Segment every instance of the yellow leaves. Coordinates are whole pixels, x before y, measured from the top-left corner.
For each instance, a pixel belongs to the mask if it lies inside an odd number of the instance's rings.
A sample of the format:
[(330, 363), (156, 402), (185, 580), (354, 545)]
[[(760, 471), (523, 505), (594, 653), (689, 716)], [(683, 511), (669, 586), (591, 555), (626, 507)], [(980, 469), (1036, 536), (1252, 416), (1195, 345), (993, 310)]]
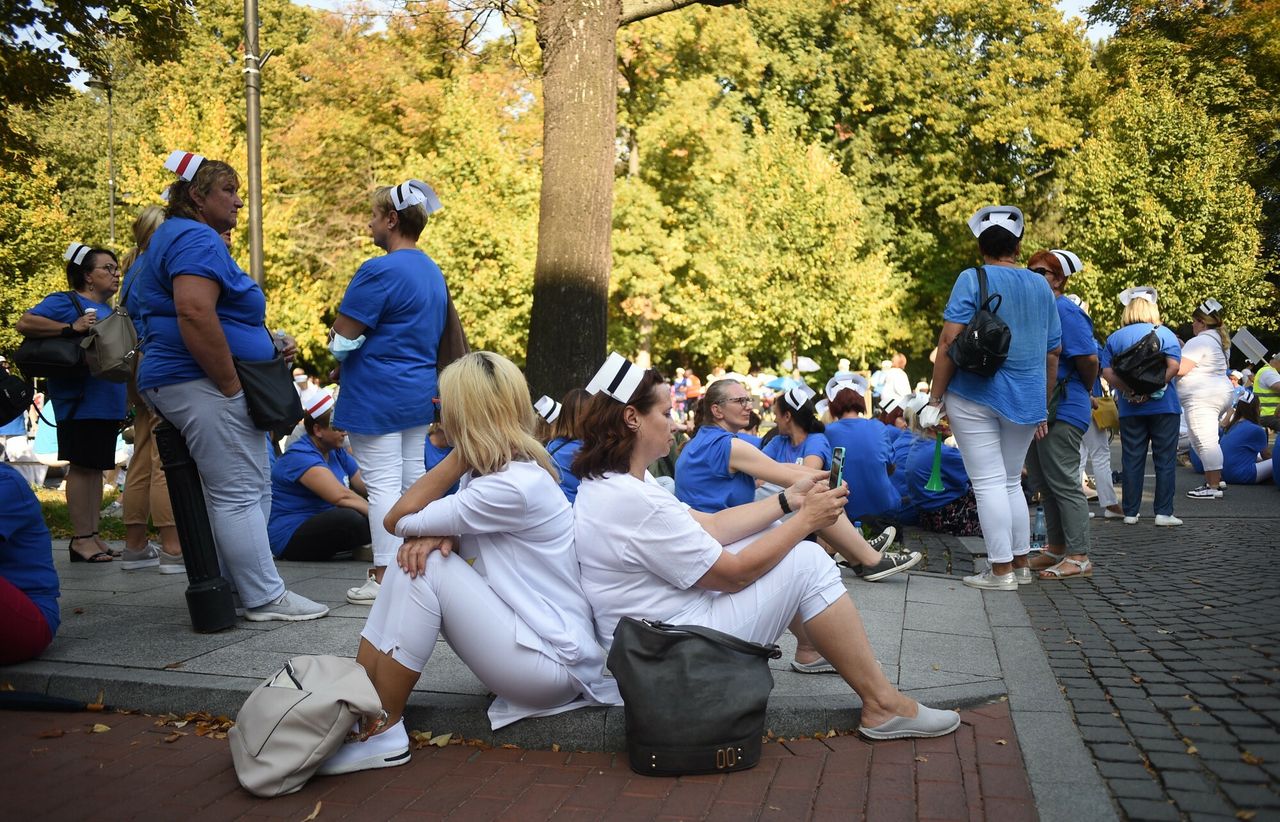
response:
[(112, 729), (108, 725), (100, 723), (94, 723), (89, 732), (95, 734), (108, 732)]
[(444, 747), (449, 744), (452, 737), (452, 733), (446, 733), (434, 737), (430, 739), (428, 744), (438, 747)]
[(995, 744), (998, 745), (1004, 746), (1008, 744), (1007, 739), (995, 739)]
[(302, 820), (302, 822), (313, 822), (320, 814), (322, 806), (322, 801), (317, 801), (311, 813)]
[(1259, 766), (1264, 764), (1265, 759), (1246, 750), (1242, 752), (1240, 757), (1243, 762), (1250, 765)]

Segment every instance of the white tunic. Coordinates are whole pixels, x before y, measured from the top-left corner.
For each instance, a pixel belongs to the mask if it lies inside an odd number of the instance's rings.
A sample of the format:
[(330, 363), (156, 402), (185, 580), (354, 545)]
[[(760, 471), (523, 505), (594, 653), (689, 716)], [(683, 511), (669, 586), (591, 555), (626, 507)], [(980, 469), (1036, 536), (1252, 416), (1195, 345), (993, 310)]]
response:
[(1206, 400), (1212, 403), (1225, 402), (1232, 390), (1228, 375), (1228, 364), (1217, 329), (1205, 329), (1183, 345), (1181, 355), (1182, 359), (1189, 359), (1197, 364), (1195, 368), (1176, 382), (1179, 400), (1185, 405), (1188, 401)]
[[(497, 473), (463, 478), (458, 492), (433, 502), (420, 512), (401, 518), (395, 534), (459, 535), (461, 555), (470, 560), (492, 589), (523, 621), (517, 624), (517, 644), (541, 652), (565, 665), (587, 698), (601, 704), (621, 704), (614, 681), (604, 676), (604, 653), (593, 632), (592, 612), (579, 580), (579, 567), (575, 549), (572, 509), (556, 481), (535, 462), (513, 462)], [(528, 717), (549, 712), (511, 708)]]

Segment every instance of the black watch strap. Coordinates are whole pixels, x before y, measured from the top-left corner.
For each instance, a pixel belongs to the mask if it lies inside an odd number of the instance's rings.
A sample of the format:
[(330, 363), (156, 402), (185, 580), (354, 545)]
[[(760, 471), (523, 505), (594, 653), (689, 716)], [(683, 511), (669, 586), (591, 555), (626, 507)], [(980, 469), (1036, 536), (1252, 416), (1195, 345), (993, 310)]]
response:
[(792, 513), (792, 510), (788, 503), (785, 495), (785, 491), (780, 491), (777, 496), (781, 508), (784, 515)]

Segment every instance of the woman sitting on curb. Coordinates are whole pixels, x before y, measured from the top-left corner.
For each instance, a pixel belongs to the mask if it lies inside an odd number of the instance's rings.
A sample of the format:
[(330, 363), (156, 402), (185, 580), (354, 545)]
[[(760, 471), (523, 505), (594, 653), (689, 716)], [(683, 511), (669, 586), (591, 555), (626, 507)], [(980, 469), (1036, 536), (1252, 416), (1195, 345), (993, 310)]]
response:
[(369, 544), (371, 539), (365, 485), (356, 461), (345, 449), (346, 432), (332, 425), (333, 396), (325, 392), (317, 392), (304, 398), (306, 435), (295, 442), (279, 457), (272, 469), (272, 507), (268, 530), (273, 554), (282, 559), (302, 561), (325, 561)]
[[(801, 480), (776, 496), (705, 515), (682, 504), (648, 477), (645, 467), (669, 449), (673, 433), (670, 388), (656, 370), (643, 370), (614, 354), (591, 383), (596, 392), (587, 407), (584, 442), (574, 466), (582, 481), (574, 511), (583, 589), (594, 611), (597, 633), (607, 645), (622, 616), (707, 626), (753, 642), (774, 643), (793, 620), (801, 621), (816, 647), (863, 700), (859, 732), (872, 739), (943, 736), (960, 725), (959, 714), (921, 706), (894, 689), (876, 662), (859, 615), (828, 555), (805, 535), (834, 523), (842, 514), (847, 488), (828, 489), (824, 473)], [(772, 527), (777, 516), (792, 510), (796, 515)]]
[[(455, 448), (439, 465), (415, 483), (391, 509), (384, 521), (388, 531), (406, 540), (397, 557), (398, 568), (389, 569), (362, 633), (357, 659), (370, 676), (387, 716), (366, 732), (367, 739), (347, 743), (319, 768), (322, 775), (401, 765), (408, 761), (409, 740), (402, 717), (409, 695), (431, 657), (441, 632), (459, 657), (496, 696), (488, 711), (494, 730), (526, 717), (551, 715), (590, 705), (621, 704), (615, 683), (604, 675), (604, 654), (594, 635), (591, 610), (582, 589), (574, 543), (572, 508), (558, 488), (554, 464), (532, 434), (535, 415), (524, 377), (511, 362), (491, 352), (473, 352), (452, 363), (440, 376), (442, 422)], [(444, 497), (445, 490), (461, 479), (458, 493)]]

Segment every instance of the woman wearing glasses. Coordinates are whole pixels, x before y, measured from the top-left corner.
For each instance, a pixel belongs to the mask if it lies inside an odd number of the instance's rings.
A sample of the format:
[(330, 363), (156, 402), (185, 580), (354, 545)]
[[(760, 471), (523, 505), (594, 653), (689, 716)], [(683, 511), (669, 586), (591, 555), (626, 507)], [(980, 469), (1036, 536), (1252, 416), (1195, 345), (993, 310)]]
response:
[[(48, 379), (48, 396), (54, 400), (57, 414), (58, 459), (69, 463), (66, 482), (66, 500), (74, 536), (69, 545), (71, 562), (111, 562), (116, 555), (97, 534), (104, 487), (102, 472), (115, 467), (115, 445), (120, 422), (126, 415), (126, 385), (86, 376)], [(112, 310), (109, 301), (121, 285), (117, 256), (109, 250), (72, 243), (65, 254), (67, 282), (71, 290), (52, 293), (20, 317), (15, 329), (28, 338), (70, 337), (79, 339), (91, 330), (99, 314), (105, 318)]]

